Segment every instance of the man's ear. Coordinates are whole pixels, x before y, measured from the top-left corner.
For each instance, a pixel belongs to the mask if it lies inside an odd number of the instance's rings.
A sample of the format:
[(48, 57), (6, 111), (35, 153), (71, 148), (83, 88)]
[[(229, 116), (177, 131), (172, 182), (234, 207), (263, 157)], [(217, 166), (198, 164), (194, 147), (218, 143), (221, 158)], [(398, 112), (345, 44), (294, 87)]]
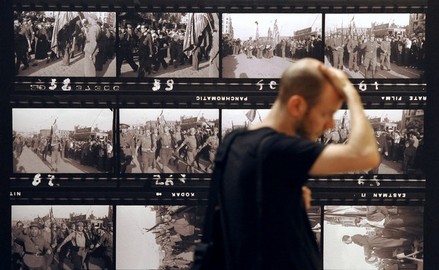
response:
[(291, 115), (296, 118), (302, 118), (305, 113), (307, 110), (307, 103), (305, 99), (302, 96), (298, 95), (294, 95), (290, 97), (288, 101), (288, 110)]

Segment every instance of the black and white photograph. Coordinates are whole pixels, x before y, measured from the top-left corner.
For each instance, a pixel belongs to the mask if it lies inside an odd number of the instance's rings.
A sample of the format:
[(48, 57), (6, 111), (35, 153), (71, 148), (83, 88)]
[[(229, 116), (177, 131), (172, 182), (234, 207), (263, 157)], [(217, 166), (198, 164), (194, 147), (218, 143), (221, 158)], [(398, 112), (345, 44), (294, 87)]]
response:
[[(365, 113), (374, 130), (376, 137), (378, 149), (381, 155), (381, 162), (379, 166), (367, 172), (357, 172), (360, 173), (365, 173), (374, 175), (379, 174), (412, 174), (419, 175), (423, 173), (424, 157), (423, 158), (424, 118), (424, 110), (399, 110), (393, 109), (389, 110), (377, 109), (366, 109)], [(348, 110), (340, 110), (334, 114), (334, 128), (326, 131), (319, 140), (322, 144), (335, 143), (345, 143), (349, 136), (350, 124), (350, 119)]]
[(14, 38), (15, 60), (15, 71), (17, 76), (48, 77), (60, 76), (67, 77), (116, 77), (116, 55), (115, 50), (116, 30), (116, 12), (110, 12), (35, 11), (14, 11)]
[(148, 205), (136, 206), (133, 205), (129, 206), (116, 206), (116, 269), (145, 270), (155, 270), (176, 269), (187, 270), (191, 267), (193, 260), (195, 247), (201, 240), (201, 231), (206, 207), (181, 205)]
[(123, 12), (118, 15), (119, 34), (119, 41), (117, 69), (122, 77), (160, 77), (183, 78), (219, 78), (219, 13), (153, 13), (131, 12)]
[(325, 14), (325, 64), (344, 71), (350, 79), (418, 79), (423, 78), (425, 67), (425, 27), (426, 13), (384, 13), (362, 14), (343, 14)]
[(105, 173), (113, 171), (113, 113), (111, 109), (78, 109), (52, 108), (48, 109), (40, 108), (13, 108), (12, 113), (12, 127), (13, 131), (12, 138), (13, 173)]
[(221, 131), (222, 139), (226, 135), (234, 130), (247, 128), (249, 125), (259, 123), (268, 115), (270, 109), (222, 109)]
[(324, 270), (375, 270), (406, 269), (423, 270), (423, 220), (424, 210), (422, 206), (366, 206), (362, 205), (352, 206), (334, 206), (324, 206), (323, 244)]
[(72, 270), (76, 269), (99, 270), (109, 270), (114, 269), (113, 240), (113, 207), (108, 205), (11, 205), (11, 270), (28, 269), (45, 269)]
[(322, 14), (302, 13), (298, 14), (284, 13), (227, 13), (222, 15), (222, 70), (223, 78), (279, 78), (284, 70), (301, 58), (310, 57), (322, 60), (323, 54), (322, 25)]
[(199, 173), (204, 174), (212, 172), (214, 157), (219, 144), (219, 109), (120, 109), (120, 155), (121, 173)]

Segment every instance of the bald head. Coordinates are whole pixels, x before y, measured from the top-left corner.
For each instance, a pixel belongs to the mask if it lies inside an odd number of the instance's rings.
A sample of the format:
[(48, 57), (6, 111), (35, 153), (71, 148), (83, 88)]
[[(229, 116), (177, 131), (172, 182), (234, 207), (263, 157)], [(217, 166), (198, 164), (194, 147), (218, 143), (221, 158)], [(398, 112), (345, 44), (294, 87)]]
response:
[(302, 96), (307, 102), (310, 107), (316, 104), (324, 86), (328, 83), (328, 81), (319, 69), (318, 66), (324, 64), (321, 62), (311, 58), (305, 58), (298, 61), (285, 70), (281, 77), (278, 96), (277, 99), (281, 105), (285, 105), (290, 97), (294, 95)]

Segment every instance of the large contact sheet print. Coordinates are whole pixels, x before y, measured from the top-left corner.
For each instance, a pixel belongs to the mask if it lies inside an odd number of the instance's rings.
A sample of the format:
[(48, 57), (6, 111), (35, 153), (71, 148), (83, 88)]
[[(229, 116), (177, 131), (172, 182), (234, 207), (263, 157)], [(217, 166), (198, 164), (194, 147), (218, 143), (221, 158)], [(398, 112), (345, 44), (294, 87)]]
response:
[[(14, 37), (13, 76), (7, 102), (9, 127), (7, 174), (11, 231), (10, 269), (20, 269), (20, 265), (48, 269), (72, 269), (83, 266), (90, 269), (191, 269), (196, 245), (200, 240), (216, 150), (228, 132), (262, 122), (275, 99), (282, 72), (302, 58), (313, 58), (345, 72), (361, 96), (366, 116), (374, 130), (381, 159), (379, 166), (370, 170), (309, 179), (308, 186), (313, 190), (313, 207), (306, 212), (321, 251), (323, 269), (388, 269), (406, 267), (423, 270), (424, 215), (426, 175), (430, 163), (425, 155), (426, 141), (427, 86), (426, 23), (427, 9), (425, 1), (409, 1), (399, 6), (355, 1), (351, 6), (335, 1), (319, 1), (275, 4), (220, 1), (216, 4), (168, 1), (153, 2), (68, 4), (49, 1), (40, 5), (17, 1), (12, 6), (9, 26)], [(344, 105), (334, 115), (334, 128), (326, 131), (317, 141), (322, 144), (342, 144), (348, 141), (351, 123), (349, 109)], [(36, 251), (31, 239), (39, 239)], [(366, 240), (371, 246), (362, 245)]]

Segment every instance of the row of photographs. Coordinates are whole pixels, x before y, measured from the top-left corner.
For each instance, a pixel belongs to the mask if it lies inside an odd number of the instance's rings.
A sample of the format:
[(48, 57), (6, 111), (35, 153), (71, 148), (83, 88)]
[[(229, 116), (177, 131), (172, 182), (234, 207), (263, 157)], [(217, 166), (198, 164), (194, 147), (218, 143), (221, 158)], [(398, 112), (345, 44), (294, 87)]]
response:
[[(193, 262), (195, 247), (201, 240), (205, 206), (193, 205), (35, 205), (11, 205), (11, 269), (31, 268), (52, 269), (118, 269), (142, 270), (163, 269), (190, 269)], [(311, 207), (307, 212), (311, 227), (323, 258), (323, 268), (330, 270), (348, 270), (359, 269), (363, 270), (402, 269), (423, 269), (423, 222), (424, 210), (423, 206), (372, 205), (326, 205)]]
[[(44, 173), (87, 174), (114, 174), (121, 175), (148, 174), (155, 175), (164, 174), (207, 175), (211, 173), (215, 154), (222, 138), (233, 130), (244, 128), (263, 121), (270, 109), (150, 109), (66, 108), (12, 108), (12, 172), (16, 175)], [(375, 131), (379, 150), (382, 156), (381, 164), (372, 170), (365, 172), (355, 172), (359, 174), (380, 175), (408, 175), (418, 177), (423, 176), (424, 158), (423, 152), (424, 132), (424, 109), (366, 109), (365, 113)], [(334, 114), (334, 128), (325, 132), (318, 140), (321, 144), (338, 143), (345, 143), (348, 137), (351, 123), (348, 110), (342, 108)]]
[(232, 13), (112, 12), (48, 11), (14, 11), (15, 72), (17, 77), (71, 77), (138, 78), (162, 78), (279, 78), (285, 69), (300, 59), (306, 57), (316, 58), (328, 65), (343, 70), (350, 79), (413, 79), (423, 82), (425, 67), (425, 13), (349, 13), (335, 14), (313, 13)]

